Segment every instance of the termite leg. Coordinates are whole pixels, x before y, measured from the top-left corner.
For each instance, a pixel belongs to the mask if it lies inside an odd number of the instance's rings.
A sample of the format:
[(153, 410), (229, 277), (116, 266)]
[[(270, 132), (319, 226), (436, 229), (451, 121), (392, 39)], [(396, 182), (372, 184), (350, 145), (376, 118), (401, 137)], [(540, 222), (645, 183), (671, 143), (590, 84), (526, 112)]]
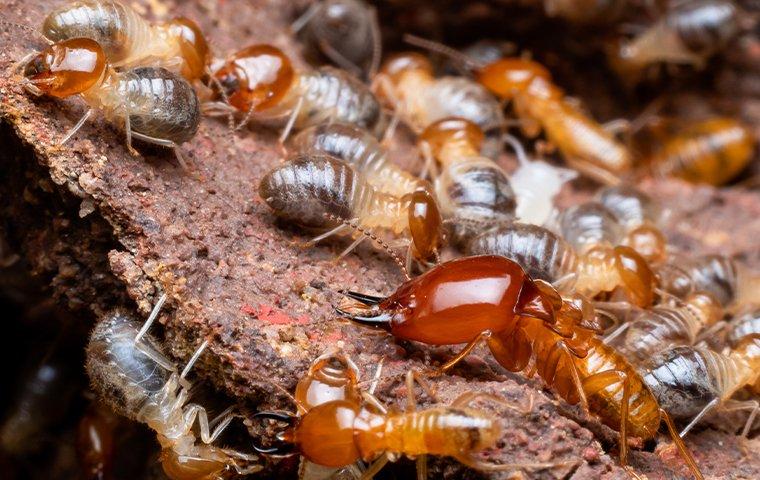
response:
[(382, 41), (376, 9), (373, 7), (369, 7), (370, 13), (370, 29), (373, 45), (371, 61), (367, 71), (367, 75), (370, 79), (375, 77), (379, 68), (380, 61), (382, 57)]
[(342, 54), (328, 43), (321, 38), (318, 42), (321, 49), (326, 56), (340, 67), (360, 79), (363, 73), (361, 67), (349, 60)]
[(158, 315), (167, 298), (167, 294), (162, 294), (140, 330), (135, 337), (134, 344), (137, 349), (168, 371), (176, 371), (176, 367), (169, 359), (146, 343), (142, 342), (142, 338), (147, 332)]
[(602, 124), (602, 128), (609, 133), (615, 135), (620, 134), (627, 131), (631, 128), (631, 122), (625, 119), (616, 119)]
[(587, 415), (589, 415), (588, 401), (576, 366), (574, 360), (575, 355), (570, 350), (566, 343), (562, 339), (557, 343), (557, 347), (564, 351), (567, 361), (569, 362), (572, 379), (576, 387), (582, 408)]
[(697, 480), (704, 480), (704, 478), (692, 455), (679, 435), (674, 422), (668, 413), (664, 409), (660, 408), (660, 414), (663, 421), (665, 422), (669, 432), (679, 452), (687, 464)]
[(533, 397), (531, 393), (528, 407), (521, 408), (512, 404), (512, 403), (499, 396), (485, 392), (465, 392), (454, 400), (450, 406), (459, 408), (468, 406), (478, 399), (486, 399), (522, 414), (526, 414), (532, 412), (533, 402)]
[(435, 402), (438, 403), (438, 399), (434, 390), (421, 373), (415, 369), (411, 369), (406, 374), (407, 402), (406, 411), (409, 413), (416, 411), (417, 407), (416, 396), (414, 393), (414, 382), (416, 381), (427, 395)]
[(461, 454), (454, 457), (461, 463), (476, 470), (487, 472), (493, 472), (528, 469), (541, 469), (554, 468), (564, 466), (575, 465), (576, 462), (542, 463), (529, 463), (507, 464), (497, 464), (483, 461), (475, 457), (471, 454)]
[(93, 113), (93, 109), (88, 109), (85, 113), (80, 119), (64, 136), (58, 143), (59, 146), (65, 144), (84, 124), (90, 117)]
[(304, 96), (301, 96), (298, 101), (292, 112), (290, 117), (287, 122), (279, 139), (280, 146), (284, 144), (290, 133), (300, 113), (304, 100)]
[(360, 480), (372, 480), (377, 473), (388, 463), (389, 459), (387, 454), (383, 454), (372, 463), (367, 469), (362, 476)]
[(139, 156), (139, 152), (135, 150), (132, 144), (133, 133), (131, 127), (131, 123), (129, 111), (125, 105), (125, 125), (126, 145), (128, 150), (131, 155), (135, 156)]
[(569, 166), (577, 170), (583, 174), (595, 180), (605, 184), (614, 186), (620, 184), (621, 180), (619, 177), (603, 168), (593, 165), (588, 162), (581, 159), (568, 158), (566, 160)]
[(137, 132), (132, 131), (131, 133), (132, 137), (142, 141), (173, 149), (176, 157), (180, 165), (186, 171), (188, 167), (183, 155), (180, 150), (178, 145), (174, 142), (170, 140), (162, 139), (145, 135)]
[[(371, 395), (373, 395), (379, 383), (381, 375), (382, 370), (384, 365), (385, 357), (381, 357), (380, 361), (379, 361), (372, 379), (370, 387), (367, 392)], [(350, 365), (354, 365), (353, 369), (356, 368), (352, 361), (346, 357), (347, 362), (350, 362)]]
[(683, 429), (679, 435), (682, 438), (700, 421), (715, 407), (720, 403), (720, 398), (715, 398), (703, 407), (701, 411), (691, 420), (687, 426)]
[(454, 357), (442, 365), (438, 370), (441, 374), (446, 372), (472, 352), (473, 349), (479, 344), (490, 339), (492, 333), (489, 329), (482, 332), (471, 341)]
[(727, 411), (748, 410), (752, 410), (745, 424), (741, 434), (741, 439), (746, 439), (757, 415), (760, 410), (760, 403), (756, 400), (739, 401), (733, 400), (728, 400), (724, 402), (723, 409)]
[(307, 248), (315, 244), (320, 241), (333, 235), (339, 234), (343, 231), (349, 227), (345, 224), (341, 224), (333, 229), (328, 231), (313, 238), (306, 242), (303, 246)]
[(320, 7), (320, 2), (314, 2), (308, 9), (291, 24), (290, 29), (293, 34), (297, 33), (307, 25), (318, 11)]
[(336, 261), (340, 260), (347, 255), (357, 247), (365, 240), (367, 239), (367, 236), (361, 233), (355, 240), (336, 257)]

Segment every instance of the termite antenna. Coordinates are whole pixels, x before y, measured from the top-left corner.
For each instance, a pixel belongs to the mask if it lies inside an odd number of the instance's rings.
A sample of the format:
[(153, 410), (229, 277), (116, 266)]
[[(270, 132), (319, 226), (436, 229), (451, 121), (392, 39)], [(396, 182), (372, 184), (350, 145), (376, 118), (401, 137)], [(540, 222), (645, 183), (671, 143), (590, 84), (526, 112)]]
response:
[(404, 263), (398, 255), (385, 241), (381, 239), (370, 230), (350, 220), (341, 219), (334, 215), (329, 213), (325, 213), (325, 216), (329, 219), (333, 221), (339, 222), (359, 232), (367, 237), (384, 249), (387, 254), (391, 257), (400, 268), (406, 280), (410, 280), (410, 276)]
[(408, 44), (434, 52), (441, 54), (461, 64), (470, 71), (477, 70), (485, 66), (482, 62), (477, 61), (465, 54), (455, 49), (438, 42), (432, 40), (426, 39), (409, 34), (405, 34), (402, 39)]
[(509, 144), (513, 149), (520, 165), (526, 165), (530, 163), (527, 156), (523, 146), (519, 140), (515, 137), (508, 133), (502, 135), (503, 141)]

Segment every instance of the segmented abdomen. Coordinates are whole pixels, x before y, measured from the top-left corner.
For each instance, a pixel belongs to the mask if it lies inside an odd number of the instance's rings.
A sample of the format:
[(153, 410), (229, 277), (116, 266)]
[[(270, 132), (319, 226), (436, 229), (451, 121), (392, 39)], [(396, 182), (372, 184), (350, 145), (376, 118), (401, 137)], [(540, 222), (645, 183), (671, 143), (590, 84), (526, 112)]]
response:
[(614, 214), (601, 204), (597, 202), (588, 202), (568, 208), (562, 212), (558, 221), (561, 235), (581, 254), (592, 246), (601, 245), (618, 245), (623, 235), (623, 230)]
[(368, 182), (380, 191), (386, 192), (393, 195), (400, 196), (426, 186), (426, 182), (396, 166), (389, 161), (385, 151), (376, 138), (365, 130), (350, 124), (338, 123), (330, 123), (308, 128), (296, 135), (292, 143), (293, 150), (298, 154), (328, 154), (346, 162), (367, 178)]
[(197, 131), (200, 121), (200, 105), (195, 92), (191, 85), (179, 75), (159, 67), (143, 67), (130, 70), (121, 75), (118, 88), (119, 94), (117, 100), (123, 104), (111, 106), (116, 110), (121, 106), (127, 108), (131, 127), (133, 131), (158, 139), (169, 140), (179, 144), (191, 139)]
[(372, 193), (363, 178), (350, 166), (332, 157), (325, 155), (312, 156), (299, 156), (272, 170), (260, 181), (259, 192), (261, 197), (277, 215), (302, 226), (317, 228), (329, 228), (337, 225), (336, 221), (329, 218), (331, 216), (345, 221), (358, 217), (372, 199)]
[(660, 210), (654, 203), (650, 197), (642, 192), (633, 187), (626, 185), (620, 185), (602, 189), (597, 196), (599, 202), (611, 212), (618, 220), (622, 224), (630, 228), (638, 226), (645, 222), (658, 223), (661, 215)]
[(693, 316), (687, 308), (676, 309), (660, 307), (656, 307), (644, 311), (630, 324), (625, 333), (624, 339), (618, 350), (630, 358), (635, 364), (648, 359), (662, 349), (676, 345), (688, 345), (692, 344), (700, 327), (698, 320)]
[(385, 126), (385, 118), (380, 104), (374, 95), (365, 84), (341, 70), (330, 67), (322, 67), (313, 71), (305, 73), (299, 75), (299, 82), (293, 92), (292, 103), (295, 108), (299, 96), (303, 96), (302, 110), (297, 122), (298, 128), (332, 122), (343, 122), (367, 129), (379, 137)]
[[(99, 321), (92, 333), (87, 348), (87, 360), (86, 367), (93, 386), (100, 393), (100, 397), (109, 403), (118, 412), (137, 421), (140, 412), (147, 402), (153, 402), (158, 400), (157, 396), (169, 379), (170, 373), (136, 347), (134, 340), (141, 327), (140, 323), (123, 312), (116, 311), (109, 314)], [(145, 335), (141, 341), (157, 352), (161, 352), (161, 347), (151, 335)]]
[(677, 35), (686, 48), (695, 53), (706, 54), (716, 51), (722, 47), (737, 34), (740, 28), (737, 15), (738, 9), (733, 2), (725, 0), (697, 0), (684, 3), (676, 7), (666, 17), (666, 23)]
[(485, 232), (472, 239), (468, 246), (467, 253), (471, 255), (486, 254), (500, 255), (515, 261), (521, 265), (532, 278), (553, 282), (574, 272), (577, 266), (577, 257), (571, 246), (562, 238), (545, 228), (528, 224), (514, 223), (507, 226), (498, 227)]
[(419, 93), (425, 96), (425, 109), (427, 125), (446, 118), (457, 117), (466, 119), (477, 125), (484, 132), (503, 126), (504, 122), (504, 117), (502, 105), (494, 96), (478, 83), (463, 77), (450, 77), (446, 76), (436, 80), (429, 88)]
[(118, 67), (124, 62), (141, 52), (150, 38), (151, 25), (132, 9), (116, 1), (92, 0), (82, 0), (65, 5), (51, 12), (44, 21), (42, 32), (45, 37), (54, 42), (75, 38), (89, 38), (99, 43), (104, 50), (110, 63)]
[(483, 230), (484, 226), (493, 226), (510, 222), (515, 219), (516, 197), (507, 177), (503, 170), (490, 159), (476, 157), (449, 165), (435, 181), (435, 190), (443, 216), (453, 220), (455, 241), (464, 243)]

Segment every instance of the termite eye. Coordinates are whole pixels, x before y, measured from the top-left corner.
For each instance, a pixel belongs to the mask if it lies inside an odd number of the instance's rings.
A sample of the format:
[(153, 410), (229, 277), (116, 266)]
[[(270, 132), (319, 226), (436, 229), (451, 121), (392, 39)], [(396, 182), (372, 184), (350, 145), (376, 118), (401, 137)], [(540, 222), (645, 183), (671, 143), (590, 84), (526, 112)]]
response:
[(473, 145), (476, 149), (480, 149), (485, 137), (481, 129), (473, 123), (465, 119), (453, 117), (443, 119), (436, 122), (427, 127), (419, 137), (420, 141), (428, 144), (432, 150), (433, 155), (437, 156), (438, 152), (448, 143), (454, 141), (465, 141)]
[(277, 105), (290, 89), (293, 83), (295, 76), (294, 70), (288, 57), (279, 49), (269, 45), (261, 44), (248, 47), (238, 52), (221, 66), (214, 75), (220, 82), (234, 88), (227, 92), (229, 103), (238, 110), (260, 112)]
[(419, 190), (407, 195), (410, 201), (408, 215), (410, 233), (415, 258), (424, 262), (435, 260), (442, 243), (442, 218), (437, 203), (431, 194), (424, 190)]
[(388, 59), (381, 68), (380, 73), (386, 76), (395, 84), (399, 82), (405, 73), (413, 71), (420, 71), (433, 74), (433, 67), (430, 61), (423, 55), (416, 53), (409, 52), (395, 55)]
[(205, 73), (206, 67), (210, 60), (210, 51), (206, 40), (200, 28), (196, 23), (189, 19), (184, 17), (180, 17), (169, 22), (169, 31), (173, 37), (177, 38), (185, 64), (181, 73), (187, 78), (192, 79), (199, 78)]
[(106, 61), (104, 52), (98, 43), (92, 40), (83, 38), (75, 38), (51, 45), (36, 56), (25, 66), (24, 75), (32, 84), (44, 93), (53, 96), (62, 98), (81, 93), (92, 87), (102, 76), (106, 67)]

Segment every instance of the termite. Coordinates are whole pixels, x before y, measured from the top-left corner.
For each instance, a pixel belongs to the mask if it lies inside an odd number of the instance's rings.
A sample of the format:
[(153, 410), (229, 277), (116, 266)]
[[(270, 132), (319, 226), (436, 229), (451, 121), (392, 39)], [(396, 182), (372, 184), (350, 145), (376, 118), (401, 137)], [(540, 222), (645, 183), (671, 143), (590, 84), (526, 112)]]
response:
[(563, 238), (573, 246), (580, 257), (577, 267), (577, 280), (575, 286), (579, 293), (591, 297), (603, 292), (619, 291), (633, 304), (643, 307), (650, 306), (653, 300), (656, 278), (646, 260), (633, 248), (620, 244), (625, 231), (614, 214), (599, 202), (588, 202), (570, 208), (562, 212), (558, 220), (559, 230)]
[(114, 471), (113, 458), (115, 451), (116, 430), (119, 424), (119, 418), (111, 409), (101, 404), (93, 402), (88, 408), (79, 423), (77, 431), (76, 448), (83, 480), (113, 480)]
[(300, 132), (291, 139), (289, 146), (289, 152), (293, 155), (305, 155), (324, 154), (333, 156), (351, 165), (356, 171), (365, 176), (368, 182), (379, 191), (396, 196), (401, 196), (422, 189), (429, 189), (427, 182), (399, 167), (389, 160), (386, 150), (374, 136), (365, 130), (350, 124), (334, 123), (328, 123), (308, 128)]
[(377, 190), (369, 184), (366, 178), (349, 165), (329, 155), (317, 154), (296, 157), (266, 174), (259, 184), (259, 195), (277, 215), (304, 227), (328, 231), (312, 239), (311, 244), (333, 235), (351, 233), (352, 228), (362, 233), (340, 256), (346, 255), (369, 236), (378, 242), (398, 262), (398, 258), (388, 245), (369, 232), (378, 229), (386, 229), (397, 235), (409, 236), (407, 262), (413, 257), (423, 263), (436, 261), (442, 240), (442, 220), (435, 199), (425, 190), (419, 190), (397, 197)]
[(559, 149), (569, 166), (590, 177), (607, 184), (617, 184), (632, 167), (632, 156), (628, 148), (614, 138), (611, 126), (603, 126), (585, 114), (572, 102), (568, 101), (563, 90), (554, 84), (548, 70), (537, 62), (521, 58), (507, 57), (485, 64), (481, 64), (450, 48), (428, 40), (406, 35), (405, 40), (414, 45), (441, 53), (456, 59), (464, 66), (474, 71), (477, 81), (502, 101), (511, 101), (523, 133), (529, 137), (535, 137), (543, 130), (548, 141)]
[(727, 117), (715, 117), (689, 124), (667, 139), (645, 163), (657, 175), (678, 177), (693, 183), (703, 183), (720, 186), (731, 180), (747, 166), (754, 156), (756, 140), (750, 128), (738, 120)]
[(476, 82), (462, 76), (447, 76), (436, 78), (431, 62), (421, 54), (409, 52), (392, 56), (382, 66), (379, 73), (373, 81), (379, 96), (389, 102), (396, 115), (418, 134), (435, 122), (450, 117), (459, 117), (470, 121), (486, 132), (502, 127), (505, 123), (502, 106), (496, 98)]
[(210, 50), (202, 31), (194, 21), (184, 17), (179, 17), (163, 23), (150, 23), (128, 5), (112, 0), (78, 0), (63, 5), (55, 9), (45, 18), (42, 28), (42, 35), (53, 43), (79, 38), (89, 38), (101, 45), (107, 60), (114, 68), (129, 69), (137, 67), (160, 66), (170, 69), (177, 68), (185, 78), (192, 81), (200, 78), (207, 73), (210, 59)]
[(739, 401), (730, 399), (742, 387), (756, 385), (760, 376), (760, 333), (754, 333), (743, 338), (727, 353), (718, 353), (706, 348), (687, 346), (678, 346), (657, 354), (643, 367), (645, 372), (644, 381), (658, 398), (662, 405), (676, 417), (691, 422), (681, 431), (681, 436), (685, 435), (708, 413), (719, 406), (725, 410), (751, 410), (750, 415), (742, 432), (742, 437), (746, 437), (760, 408), (758, 400)]
[(489, 399), (502, 404), (508, 404), (505, 400), (484, 392), (465, 392), (450, 405), (417, 409), (414, 391), (414, 373), (409, 371), (406, 378), (408, 400), (406, 412), (391, 412), (374, 396), (365, 394), (359, 399), (350, 397), (332, 400), (316, 405), (295, 415), (283, 412), (265, 411), (254, 414), (252, 419), (271, 420), (286, 424), (285, 428), (277, 433), (275, 446), (254, 445), (254, 449), (263, 454), (281, 456), (299, 454), (310, 462), (327, 467), (339, 468), (361, 461), (372, 462), (360, 478), (371, 479), (389, 462), (403, 455), (418, 459), (417, 480), (428, 479), (426, 461), (418, 461), (429, 455), (449, 456), (474, 469), (492, 472), (530, 468), (553, 468), (559, 464), (546, 463), (498, 464), (484, 461), (475, 456), (481, 451), (494, 447), (502, 432), (497, 419), (472, 407), (472, 403), (479, 399)]
[[(684, 301), (674, 305), (663, 304), (644, 310), (633, 312), (630, 319), (626, 321), (606, 338), (605, 342), (613, 345), (617, 350), (635, 363), (640, 363), (650, 358), (656, 353), (666, 348), (678, 345), (694, 345), (703, 330), (714, 325), (723, 318), (723, 309), (719, 302), (707, 292), (697, 292), (689, 295)], [(621, 335), (617, 341), (612, 340)]]
[(290, 27), (295, 32), (301, 32), (306, 44), (312, 49), (320, 52), (335, 64), (359, 77), (365, 76), (370, 79), (374, 77), (378, 68), (382, 52), (382, 42), (376, 10), (362, 0), (320, 0), (312, 4)]
[(515, 218), (516, 199), (506, 172), (491, 159), (480, 154), (480, 148), (484, 140), (484, 133), (477, 125), (462, 118), (445, 118), (434, 123), (425, 129), (419, 137), (420, 148), (425, 157), (427, 169), (432, 171), (435, 192), (444, 218), (451, 223), (454, 243), (464, 244), (485, 226), (492, 226), (511, 222)]
[(377, 136), (383, 134), (386, 126), (384, 111), (370, 89), (356, 78), (341, 70), (327, 66), (308, 71), (297, 71), (286, 54), (274, 45), (258, 44), (242, 49), (212, 67), (212, 78), (211, 87), (222, 101), (204, 103), (204, 112), (213, 115), (220, 114), (241, 113), (245, 115), (241, 125), (246, 123), (249, 118), (264, 122), (286, 121), (280, 141), (285, 141), (292, 127), (300, 129), (310, 126), (333, 122), (349, 123), (368, 130)]
[(697, 478), (703, 478), (696, 464), (680, 438), (668, 413), (660, 407), (657, 401), (636, 371), (624, 357), (608, 346), (590, 330), (580, 325), (565, 303), (543, 285), (527, 276), (518, 264), (499, 256), (475, 256), (446, 262), (403, 284), (390, 296), (382, 298), (347, 291), (348, 300), (338, 307), (338, 312), (358, 323), (385, 329), (398, 339), (416, 341), (431, 345), (468, 344), (459, 353), (440, 367), (439, 372), (447, 371), (469, 354), (480, 342), (485, 342), (496, 359), (507, 370), (517, 372), (530, 368), (570, 404), (581, 403), (585, 411), (597, 415), (603, 423), (620, 432), (620, 462), (627, 466), (628, 435), (649, 439), (656, 436), (661, 421), (665, 422), (679, 451)]
[[(205, 340), (194, 353), (180, 374), (174, 364), (163, 353), (159, 343), (148, 331), (166, 299), (165, 294), (159, 300), (147, 320), (142, 325), (130, 315), (121, 311), (113, 311), (102, 318), (92, 332), (88, 346), (86, 367), (94, 389), (105, 403), (124, 416), (146, 425), (155, 431), (162, 449), (161, 462), (166, 475), (173, 480), (192, 480), (216, 478), (226, 478), (230, 475), (242, 475), (262, 470), (257, 456), (211, 445), (235, 417), (227, 411), (209, 423), (206, 411), (202, 406), (188, 402), (192, 386), (185, 378), (208, 344)], [(193, 429), (197, 419), (202, 443), (198, 443)]]
[(643, 69), (650, 65), (660, 63), (691, 65), (699, 69), (703, 68), (710, 57), (725, 47), (740, 32), (739, 9), (732, 0), (695, 0), (687, 2), (678, 2), (655, 23), (630, 41), (611, 48), (609, 54), (611, 65), (620, 72), (621, 77), (640, 77)]
[(666, 214), (650, 197), (639, 190), (629, 185), (622, 184), (600, 190), (596, 197), (599, 203), (609, 210), (617, 219), (626, 232), (621, 243), (634, 249), (650, 264), (659, 264), (666, 260), (667, 254), (667, 240), (658, 226)]
[(106, 55), (100, 45), (91, 39), (79, 38), (59, 42), (28, 58), (20, 65), (24, 78), (23, 84), (27, 91), (36, 96), (45, 95), (63, 99), (79, 94), (91, 107), (59, 143), (63, 144), (74, 135), (95, 110), (99, 109), (109, 121), (116, 123), (125, 130), (127, 147), (131, 153), (137, 155), (132, 145), (132, 138), (173, 149), (181, 166), (186, 167), (179, 145), (193, 138), (198, 128), (200, 120), (200, 110), (197, 96), (190, 84), (183, 78), (163, 68), (143, 67), (117, 72), (107, 61)]

